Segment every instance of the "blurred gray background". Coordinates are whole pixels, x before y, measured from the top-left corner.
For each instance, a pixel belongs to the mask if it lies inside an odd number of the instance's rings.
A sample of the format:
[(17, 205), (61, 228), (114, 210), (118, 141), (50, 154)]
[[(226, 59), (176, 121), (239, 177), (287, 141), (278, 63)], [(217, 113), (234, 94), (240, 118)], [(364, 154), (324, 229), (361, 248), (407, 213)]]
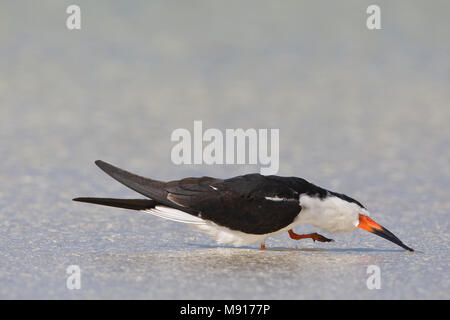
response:
[[(375, 1), (381, 8), (382, 30), (371, 31), (366, 28), (366, 8), (374, 1), (75, 1), (81, 8), (82, 30), (72, 32), (66, 28), (66, 9), (73, 1), (10, 1), (0, 3), (0, 298), (65, 299), (129, 298), (172, 299), (305, 299), (449, 299), (450, 121), (450, 3), (446, 1)], [(71, 201), (74, 196), (102, 196), (135, 197), (135, 193), (109, 178), (92, 163), (99, 158), (139, 174), (163, 180), (206, 175), (225, 177), (259, 171), (258, 165), (175, 166), (170, 159), (172, 130), (182, 127), (192, 131), (194, 120), (202, 120), (204, 128), (280, 128), (280, 176), (301, 176), (321, 186), (347, 194), (361, 201), (372, 213), (372, 217), (418, 251), (411, 254), (385, 240), (360, 230), (348, 235), (326, 235), (337, 240), (332, 243), (290, 240), (287, 234), (268, 239), (266, 252), (257, 251), (258, 245), (241, 248), (218, 246), (210, 239), (184, 225), (125, 210), (79, 204)], [(75, 264), (81, 267), (81, 290), (66, 289), (66, 267)], [(366, 285), (368, 265), (379, 265), (381, 272), (381, 290), (369, 290)], [(300, 226), (295, 232), (315, 232), (312, 226)]]

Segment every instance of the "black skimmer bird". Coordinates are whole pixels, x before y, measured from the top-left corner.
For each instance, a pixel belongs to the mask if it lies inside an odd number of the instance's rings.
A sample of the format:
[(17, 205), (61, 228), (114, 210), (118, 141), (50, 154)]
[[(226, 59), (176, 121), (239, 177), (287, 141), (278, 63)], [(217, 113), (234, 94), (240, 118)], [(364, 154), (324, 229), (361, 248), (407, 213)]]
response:
[(167, 182), (158, 181), (133, 174), (98, 159), (95, 163), (106, 173), (126, 186), (149, 198), (147, 199), (120, 199), (83, 197), (72, 199), (77, 201), (148, 212), (159, 217), (189, 224), (211, 236), (219, 243), (239, 246), (260, 243), (261, 249), (265, 249), (265, 238), (288, 231), (291, 238), (297, 240), (310, 238), (316, 241), (325, 242), (334, 241), (316, 233), (302, 235), (294, 233), (293, 227), (303, 224), (310, 224), (329, 233), (351, 232), (359, 228), (383, 237), (409, 251), (413, 251), (388, 230), (378, 224), (368, 217), (368, 212), (362, 204), (346, 195), (330, 191), (315, 185), (301, 178), (293, 177), (265, 176), (258, 174), (249, 174), (227, 179), (219, 179), (210, 177), (190, 178)]

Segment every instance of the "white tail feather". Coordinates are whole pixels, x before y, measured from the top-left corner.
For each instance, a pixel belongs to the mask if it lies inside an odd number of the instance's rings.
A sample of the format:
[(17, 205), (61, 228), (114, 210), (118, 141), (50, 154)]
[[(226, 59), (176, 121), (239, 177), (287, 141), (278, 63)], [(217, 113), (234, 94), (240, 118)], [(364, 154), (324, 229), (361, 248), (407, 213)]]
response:
[(198, 224), (196, 225), (207, 224), (204, 220), (196, 216), (187, 213), (180, 210), (164, 206), (159, 206), (159, 205), (154, 208), (143, 210), (143, 212), (146, 212), (162, 218), (174, 221), (186, 223), (191, 224)]

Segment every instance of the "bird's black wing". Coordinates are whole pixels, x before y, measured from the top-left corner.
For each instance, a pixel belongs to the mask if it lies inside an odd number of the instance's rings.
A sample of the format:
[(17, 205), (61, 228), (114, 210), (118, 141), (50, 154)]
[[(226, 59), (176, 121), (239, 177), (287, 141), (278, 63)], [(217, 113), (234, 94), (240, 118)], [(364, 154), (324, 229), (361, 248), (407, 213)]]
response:
[(157, 203), (165, 205), (214, 222), (219, 225), (227, 227), (231, 229), (254, 234), (264, 234), (277, 231), (291, 223), (301, 210), (299, 203), (299, 192), (285, 181), (275, 176), (264, 176), (257, 174), (251, 174), (224, 180), (210, 177), (190, 178), (168, 182), (164, 182), (142, 177), (121, 169), (99, 160), (95, 163), (109, 175), (126, 186), (152, 199)]
[(283, 183), (258, 174), (251, 174), (224, 180), (209, 178), (191, 178), (170, 182), (166, 185), (165, 189), (168, 193), (167, 198), (175, 204), (197, 214), (201, 218), (213, 221), (217, 224), (231, 229), (253, 234), (264, 234), (277, 231), (290, 224), (300, 212), (301, 208), (298, 201), (299, 195), (296, 191)]
[[(154, 205), (160, 204), (179, 209), (191, 214), (197, 215), (198, 211), (178, 205), (175, 201), (168, 199), (169, 193), (166, 189), (168, 187), (176, 185), (184, 187), (185, 195), (188, 196), (190, 190), (198, 192), (206, 188), (200, 189), (203, 187), (222, 180), (209, 177), (197, 178), (188, 178), (171, 182), (165, 182), (143, 177), (119, 168), (100, 160), (95, 161), (97, 166), (110, 176), (121, 183), (135, 191), (155, 201)], [(81, 200), (77, 198), (77, 201), (87, 202), (86, 199)]]
[(94, 161), (97, 166), (110, 176), (121, 183), (135, 191), (158, 202), (158, 203), (168, 205), (172, 205), (174, 204), (167, 199), (167, 193), (164, 188), (166, 184), (166, 182), (156, 180), (143, 177), (132, 173), (114, 166), (101, 160)]

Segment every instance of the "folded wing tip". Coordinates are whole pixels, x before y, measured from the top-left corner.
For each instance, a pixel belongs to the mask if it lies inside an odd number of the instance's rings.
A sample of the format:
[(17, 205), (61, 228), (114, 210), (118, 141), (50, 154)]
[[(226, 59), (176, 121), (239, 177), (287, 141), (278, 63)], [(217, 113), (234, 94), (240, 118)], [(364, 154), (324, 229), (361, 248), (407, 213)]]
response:
[(101, 166), (106, 164), (107, 166), (107, 163), (101, 160), (96, 160), (95, 163), (97, 166), (101, 167)]
[(116, 167), (104, 161), (100, 160), (96, 160), (95, 163), (99, 168), (108, 174), (109, 174), (112, 172), (119, 170), (119, 171), (123, 171), (123, 170)]

